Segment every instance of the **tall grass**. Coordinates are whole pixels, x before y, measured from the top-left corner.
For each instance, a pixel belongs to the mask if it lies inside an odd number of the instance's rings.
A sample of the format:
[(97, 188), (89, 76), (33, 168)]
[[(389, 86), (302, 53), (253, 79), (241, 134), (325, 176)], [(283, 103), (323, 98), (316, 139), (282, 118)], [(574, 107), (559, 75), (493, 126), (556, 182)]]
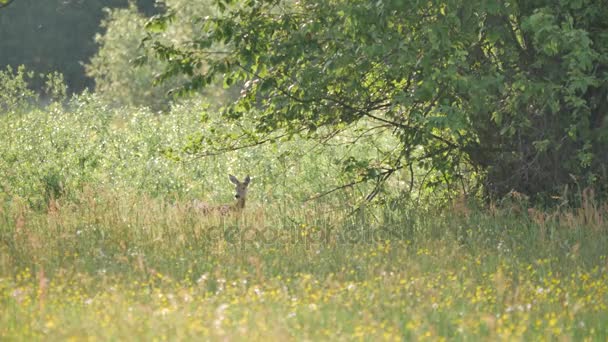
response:
[(589, 225), (585, 213), (569, 212), (542, 224), (526, 217), (469, 212), (468, 216), (456, 211), (431, 212), (384, 208), (381, 218), (330, 215), (322, 208), (304, 208), (290, 211), (290, 217), (273, 208), (253, 205), (238, 217), (203, 216), (179, 204), (139, 195), (85, 190), (78, 198), (79, 204), (56, 199), (47, 211), (33, 210), (16, 200), (2, 210), (0, 227), (0, 335), (4, 339), (92, 338), (113, 339), (227, 339), (238, 338), (383, 339), (422, 338), (489, 339), (588, 338), (604, 341), (608, 336), (608, 290), (606, 225)]
[[(218, 157), (175, 161), (162, 156), (169, 147), (178, 150), (186, 135), (203, 131), (199, 106), (185, 104), (166, 116), (139, 109), (110, 109), (91, 96), (83, 94), (64, 107), (54, 104), (46, 109), (6, 113), (0, 119), (0, 185), (0, 340), (106, 339), (111, 340), (274, 339), (375, 340), (444, 339), (467, 340), (608, 339), (608, 261), (607, 208), (595, 202), (591, 192), (582, 192), (582, 207), (542, 213), (518, 203), (489, 210), (475, 209), (467, 203), (456, 202), (450, 207), (419, 206), (405, 196), (357, 211), (351, 210), (366, 187), (355, 188), (310, 201), (304, 200), (350, 180), (351, 175), (340, 173), (340, 159), (374, 153), (379, 145), (390, 146), (391, 140), (373, 136), (355, 146), (343, 143), (321, 151), (307, 141), (281, 142)], [(231, 202), (231, 188), (226, 173), (253, 175), (247, 209), (239, 216), (202, 215), (188, 205), (193, 198), (216, 203)], [(389, 200), (404, 194), (398, 178), (383, 195)]]

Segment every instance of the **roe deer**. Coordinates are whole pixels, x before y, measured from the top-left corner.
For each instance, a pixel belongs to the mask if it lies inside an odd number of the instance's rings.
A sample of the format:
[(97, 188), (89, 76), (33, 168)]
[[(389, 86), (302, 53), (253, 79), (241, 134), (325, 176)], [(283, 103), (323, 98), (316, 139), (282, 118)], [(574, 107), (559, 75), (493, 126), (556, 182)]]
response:
[(235, 186), (236, 191), (235, 198), (237, 202), (233, 204), (227, 204), (214, 206), (204, 202), (197, 201), (193, 202), (193, 208), (202, 212), (207, 213), (213, 213), (215, 212), (221, 215), (226, 215), (232, 212), (240, 212), (244, 209), (246, 201), (248, 186), (251, 180), (250, 176), (248, 174), (242, 183), (233, 175), (229, 175), (229, 179)]

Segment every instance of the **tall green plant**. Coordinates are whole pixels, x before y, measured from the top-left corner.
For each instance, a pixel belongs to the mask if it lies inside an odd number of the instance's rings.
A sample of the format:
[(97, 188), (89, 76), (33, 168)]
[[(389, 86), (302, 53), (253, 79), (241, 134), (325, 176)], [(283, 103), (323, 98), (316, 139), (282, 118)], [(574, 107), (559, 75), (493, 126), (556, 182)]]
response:
[(0, 70), (0, 113), (15, 112), (19, 112), (28, 109), (32, 103), (37, 101), (38, 97), (29, 87), (29, 83), (33, 77), (33, 72), (27, 71), (22, 65), (15, 70), (9, 66), (4, 70)]

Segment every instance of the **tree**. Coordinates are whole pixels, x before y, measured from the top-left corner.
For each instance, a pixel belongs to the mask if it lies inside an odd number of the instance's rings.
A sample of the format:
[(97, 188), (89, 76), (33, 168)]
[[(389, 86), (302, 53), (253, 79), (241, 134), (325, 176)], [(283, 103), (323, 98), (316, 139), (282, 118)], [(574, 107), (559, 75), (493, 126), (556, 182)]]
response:
[[(434, 171), (426, 184), (454, 184), (473, 169), (487, 195), (500, 197), (513, 190), (541, 199), (560, 193), (566, 186), (596, 187), (606, 194), (608, 151), (608, 31), (608, 8), (599, 1), (584, 0), (574, 1), (502, 1), (334, 0), (326, 1), (304, 0), (296, 2), (273, 0), (249, 1), (239, 4), (221, 0), (216, 2), (222, 14), (201, 19), (205, 28), (189, 43), (178, 45), (155, 43), (156, 55), (169, 64), (160, 79), (185, 74), (190, 80), (181, 86), (184, 92), (203, 87), (221, 75), (228, 83), (238, 81), (245, 83), (241, 99), (226, 108), (225, 117), (232, 119), (246, 118), (255, 122), (254, 141), (275, 134), (301, 134), (314, 138), (320, 130), (336, 131), (366, 119), (378, 132), (389, 131), (401, 140), (401, 148), (377, 159), (354, 164), (364, 166), (362, 180), (384, 181), (399, 169), (415, 166)], [(155, 18), (148, 26), (157, 29), (171, 17), (170, 13)]]
[[(146, 17), (140, 13), (136, 5), (132, 4), (127, 8), (106, 9), (106, 17), (101, 24), (104, 29), (104, 33), (95, 35), (95, 40), (99, 45), (99, 49), (85, 67), (86, 75), (94, 79), (96, 92), (113, 103), (120, 105), (148, 106), (154, 110), (167, 110), (173, 98), (169, 91), (176, 87), (184, 79), (176, 78), (154, 87), (154, 78), (165, 68), (166, 63), (156, 60), (147, 60), (149, 63), (141, 63), (140, 55), (152, 52), (150, 48), (142, 47), (140, 43), (145, 35), (144, 25), (147, 21)], [(173, 10), (178, 16), (155, 38), (165, 44), (184, 44), (190, 41), (194, 36), (193, 32), (199, 31), (199, 26), (193, 18), (212, 14), (210, 0), (168, 0), (162, 4), (165, 10)], [(224, 94), (220, 86), (205, 92), (210, 98), (222, 99)]]
[(116, 105), (130, 105), (141, 106), (145, 105), (157, 110), (165, 109), (168, 105), (169, 98), (165, 94), (171, 86), (170, 82), (158, 87), (152, 87), (155, 70), (161, 69), (160, 62), (150, 63), (140, 68), (134, 68), (133, 61), (140, 53), (140, 42), (144, 35), (143, 29), (146, 19), (133, 4), (127, 8), (106, 9), (106, 17), (101, 23), (105, 33), (95, 35), (95, 40), (99, 45), (99, 49), (85, 67), (86, 75), (94, 80), (96, 93)]

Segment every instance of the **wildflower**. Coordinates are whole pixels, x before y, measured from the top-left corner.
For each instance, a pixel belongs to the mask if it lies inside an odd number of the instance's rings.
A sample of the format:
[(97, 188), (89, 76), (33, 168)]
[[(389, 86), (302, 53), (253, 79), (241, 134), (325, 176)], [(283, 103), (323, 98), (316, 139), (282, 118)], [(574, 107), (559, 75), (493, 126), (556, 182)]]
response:
[(197, 281), (198, 284), (205, 282), (208, 278), (208, 274), (206, 273), (204, 274), (202, 274)]
[(549, 288), (545, 289), (541, 287), (538, 287), (536, 291), (537, 294), (541, 294), (550, 292), (550, 289)]

